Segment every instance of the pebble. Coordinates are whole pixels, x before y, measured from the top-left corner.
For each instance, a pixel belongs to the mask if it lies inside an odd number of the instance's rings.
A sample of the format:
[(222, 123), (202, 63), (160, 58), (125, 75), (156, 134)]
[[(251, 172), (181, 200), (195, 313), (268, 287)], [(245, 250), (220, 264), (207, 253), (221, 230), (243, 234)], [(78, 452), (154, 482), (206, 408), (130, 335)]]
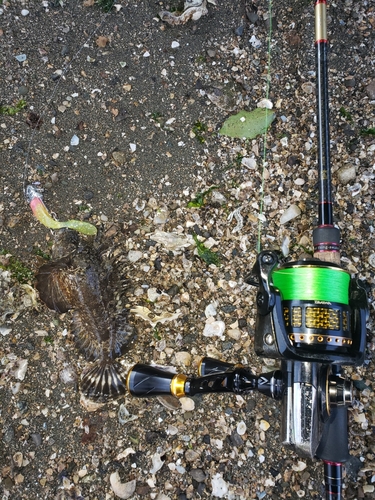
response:
[(23, 96), (27, 95), (28, 91), (29, 91), (28, 87), (24, 86), (20, 86), (18, 89), (18, 91), (19, 95)]
[(61, 54), (63, 57), (69, 54), (69, 47), (66, 45), (64, 45), (61, 50)]
[(155, 453), (152, 457), (152, 468), (150, 469), (150, 473), (153, 474), (154, 474), (159, 471), (162, 467), (165, 461), (161, 460), (161, 456), (159, 453)]
[(25, 17), (29, 15), (29, 10), (25, 9), (22, 9), (21, 11), (21, 15)]
[(212, 493), (211, 493), (213, 497), (223, 498), (227, 495), (229, 490), (228, 488), (228, 484), (222, 477), (219, 473), (217, 473), (211, 478)]
[(340, 168), (337, 173), (337, 176), (341, 184), (345, 185), (356, 179), (356, 170), (355, 166), (349, 165)]
[(371, 81), (370, 82), (366, 88), (366, 92), (368, 96), (371, 100), (374, 100), (375, 98), (375, 79)]
[(129, 250), (128, 255), (128, 259), (129, 261), (134, 263), (141, 259), (143, 257), (143, 253), (141, 251), (133, 250)]
[(212, 317), (216, 316), (217, 312), (215, 305), (212, 303), (210, 303), (205, 309), (205, 314), (206, 318)]
[(175, 49), (176, 48), (180, 47), (180, 43), (176, 41), (172, 41), (171, 46), (171, 48)]
[(134, 480), (124, 483), (121, 482), (120, 477), (117, 471), (110, 475), (110, 482), (112, 489), (116, 496), (122, 499), (127, 499), (131, 497), (134, 493), (136, 488), (136, 481)]
[(13, 373), (14, 377), (21, 381), (24, 380), (26, 373), (28, 365), (28, 361), (25, 359), (21, 359), (17, 361), (17, 365), (13, 371)]
[(37, 433), (32, 433), (30, 436), (32, 440), (35, 445), (36, 446), (40, 446), (42, 442), (42, 438), (41, 434)]
[(169, 214), (169, 212), (166, 206), (165, 205), (158, 208), (154, 217), (153, 222), (155, 224), (164, 224), (167, 222)]
[(262, 419), (259, 426), (261, 430), (266, 431), (268, 430), (270, 426), (269, 422), (263, 419)]
[(374, 253), (370, 255), (368, 259), (369, 264), (374, 268), (375, 268), (375, 253)]
[(223, 334), (225, 330), (225, 323), (222, 321), (212, 321), (214, 322), (206, 323), (206, 324), (203, 331), (203, 335), (206, 337), (219, 336), (220, 338)]
[(186, 367), (191, 365), (192, 358), (191, 354), (185, 351), (181, 351), (176, 353), (175, 354), (176, 364), (186, 366)]
[(315, 91), (315, 86), (313, 84), (309, 82), (306, 82), (302, 84), (302, 89), (305, 93), (310, 94), (314, 93)]
[(73, 385), (76, 383), (77, 379), (77, 374), (75, 370), (72, 366), (68, 366), (61, 370), (59, 374), (60, 380), (65, 384), (69, 385)]
[(296, 472), (300, 472), (306, 469), (307, 465), (306, 463), (302, 461), (298, 461), (297, 464), (293, 464), (292, 467), (292, 469)]
[(181, 408), (185, 411), (193, 411), (195, 408), (195, 403), (193, 399), (187, 397), (183, 397), (179, 399), (181, 406)]
[(195, 469), (191, 469), (190, 473), (194, 480), (198, 482), (204, 482), (206, 478), (206, 475), (202, 469), (198, 468), (193, 468)]
[(244, 32), (244, 26), (242, 25), (238, 27), (235, 30), (235, 35), (239, 36), (243, 36)]
[(20, 54), (16, 56), (15, 57), (18, 62), (22, 62), (26, 61), (27, 57), (26, 54)]
[(193, 450), (190, 449), (185, 452), (185, 458), (188, 462), (192, 462), (198, 460), (198, 459), (200, 456), (201, 455), (197, 452)]
[(87, 201), (89, 201), (94, 197), (94, 193), (91, 191), (88, 190), (84, 192), (84, 199)]
[(70, 141), (70, 145), (73, 146), (77, 146), (79, 143), (79, 137), (77, 135), (73, 135)]
[(297, 205), (293, 204), (287, 208), (281, 216), (280, 219), (280, 224), (284, 224), (299, 216), (301, 214), (301, 210), (300, 209)]
[(126, 155), (124, 152), (120, 151), (114, 151), (112, 154), (112, 158), (113, 158), (115, 162), (121, 165), (125, 163), (126, 161)]

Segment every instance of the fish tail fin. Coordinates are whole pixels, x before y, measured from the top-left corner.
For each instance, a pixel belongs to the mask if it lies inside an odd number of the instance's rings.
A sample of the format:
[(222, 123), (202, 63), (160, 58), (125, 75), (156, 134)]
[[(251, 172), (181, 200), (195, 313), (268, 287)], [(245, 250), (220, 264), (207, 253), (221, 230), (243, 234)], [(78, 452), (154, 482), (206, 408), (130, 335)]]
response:
[(110, 360), (98, 361), (87, 371), (83, 374), (80, 385), (81, 391), (84, 397), (97, 402), (105, 402), (111, 399), (115, 399), (126, 394), (126, 380), (127, 374), (122, 366), (118, 362), (114, 362)]

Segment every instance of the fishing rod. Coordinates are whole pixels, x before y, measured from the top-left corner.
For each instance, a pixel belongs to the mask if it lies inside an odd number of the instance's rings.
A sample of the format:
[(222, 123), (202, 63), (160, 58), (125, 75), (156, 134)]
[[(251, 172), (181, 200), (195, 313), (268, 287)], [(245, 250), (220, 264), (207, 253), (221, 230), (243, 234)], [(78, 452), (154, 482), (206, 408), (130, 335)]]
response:
[(324, 464), (325, 492), (326, 500), (342, 500), (342, 467), (349, 457), (347, 413), (353, 397), (352, 382), (344, 376), (343, 366), (359, 366), (364, 360), (366, 335), (367, 297), (363, 284), (340, 266), (340, 231), (334, 224), (330, 156), (328, 81), (328, 49), (326, 11), (326, 0), (316, 0), (314, 4), (315, 20), (316, 81), (319, 192), (318, 225), (313, 231), (314, 258), (285, 263), (280, 253), (267, 250), (259, 253), (251, 274), (244, 280), (257, 287), (256, 303), (257, 313), (254, 342), (257, 356), (280, 360), (280, 370), (256, 375), (240, 364), (232, 364), (210, 358), (203, 358), (199, 366), (199, 377), (194, 377), (170, 372), (158, 367), (138, 363), (128, 372), (127, 387), (132, 396), (143, 397), (171, 394), (177, 397), (190, 396), (201, 393), (220, 393), (229, 392), (240, 394), (256, 391), (268, 397), (281, 401), (282, 409), (281, 442), (303, 457), (321, 459)]

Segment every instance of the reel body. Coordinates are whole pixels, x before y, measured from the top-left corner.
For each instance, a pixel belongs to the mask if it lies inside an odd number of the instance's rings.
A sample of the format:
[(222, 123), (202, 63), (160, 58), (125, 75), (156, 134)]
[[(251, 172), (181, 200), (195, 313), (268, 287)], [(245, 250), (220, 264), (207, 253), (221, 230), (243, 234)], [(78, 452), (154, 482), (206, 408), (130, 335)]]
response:
[[(281, 370), (283, 374), (282, 418), (281, 439), (284, 445), (290, 446), (302, 457), (315, 457), (339, 463), (345, 462), (349, 458), (347, 431), (347, 408), (352, 402), (352, 383), (341, 375), (341, 365), (362, 365), (364, 358), (366, 335), (367, 300), (365, 290), (360, 281), (351, 278), (349, 274), (337, 265), (314, 259), (304, 260), (283, 264), (278, 253), (271, 251), (264, 251), (259, 254), (251, 276), (245, 281), (258, 286), (257, 299), (257, 316), (254, 342), (257, 355), (281, 360)], [(341, 429), (340, 441), (333, 429)]]

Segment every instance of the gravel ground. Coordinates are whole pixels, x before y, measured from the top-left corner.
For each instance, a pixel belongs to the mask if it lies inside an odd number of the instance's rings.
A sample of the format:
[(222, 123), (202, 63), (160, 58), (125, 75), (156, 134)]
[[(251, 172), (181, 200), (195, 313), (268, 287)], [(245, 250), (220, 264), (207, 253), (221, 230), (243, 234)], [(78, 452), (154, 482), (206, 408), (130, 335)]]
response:
[[(160, 400), (125, 398), (90, 412), (81, 405), (77, 381), (86, 362), (75, 350), (70, 331), (71, 314), (55, 315), (38, 300), (32, 276), (48, 255), (54, 235), (34, 219), (22, 196), (26, 163), (27, 182), (40, 183), (45, 203), (58, 219), (82, 218), (96, 225), (116, 254), (118, 271), (124, 279), (124, 305), (128, 308), (147, 307), (152, 313), (148, 321), (131, 311), (128, 318), (137, 333), (122, 363), (155, 362), (194, 375), (202, 354), (249, 365), (256, 374), (273, 365), (273, 361), (257, 359), (253, 351), (255, 317), (254, 290), (243, 282), (256, 257), (261, 196), (263, 137), (248, 141), (220, 136), (217, 131), (233, 111), (254, 108), (266, 95), (267, 67), (267, 37), (270, 25), (267, 2), (218, 0), (200, 20), (173, 27), (158, 19), (159, 10), (174, 10), (178, 2), (124, 0), (106, 16), (99, 7), (81, 1), (2, 1), (0, 5), (0, 106), (14, 106), (22, 98), (27, 106), (14, 115), (0, 114), (0, 135), (2, 192), (0, 196), (1, 271), (0, 420), (2, 431), (0, 453), (0, 486), (3, 499), (116, 499), (114, 478), (125, 484), (119, 498), (185, 499), (204, 498), (256, 499), (323, 498), (321, 463), (302, 459), (279, 445), (280, 406), (259, 396), (216, 395), (188, 398), (173, 410)], [(342, 265), (368, 283), (370, 315), (365, 365), (348, 371), (359, 389), (349, 414), (351, 458), (345, 480), (345, 499), (374, 499), (375, 471), (375, 405), (373, 381), (375, 371), (373, 331), (375, 268), (374, 206), (375, 138), (369, 131), (375, 127), (375, 3), (347, 0), (329, 6), (331, 130), (336, 221), (342, 230)], [(263, 248), (284, 247), (294, 259), (304, 246), (311, 249), (311, 231), (316, 223), (316, 164), (313, 9), (311, 1), (274, 1), (272, 23), (270, 99), (278, 116), (267, 134), (264, 205), (260, 240)], [(208, 265), (196, 255), (192, 232), (220, 256), (220, 266)], [(180, 235), (187, 247), (169, 248), (157, 241), (161, 231)], [(213, 186), (201, 208), (188, 208), (189, 201)], [(212, 321), (225, 323), (223, 335), (206, 336)], [(279, 218), (293, 204), (300, 214), (282, 225)], [(155, 317), (170, 312), (175, 319), (155, 324)], [(38, 129), (32, 127), (36, 114), (44, 121)], [(79, 144), (71, 147), (72, 136), (78, 136)]]

